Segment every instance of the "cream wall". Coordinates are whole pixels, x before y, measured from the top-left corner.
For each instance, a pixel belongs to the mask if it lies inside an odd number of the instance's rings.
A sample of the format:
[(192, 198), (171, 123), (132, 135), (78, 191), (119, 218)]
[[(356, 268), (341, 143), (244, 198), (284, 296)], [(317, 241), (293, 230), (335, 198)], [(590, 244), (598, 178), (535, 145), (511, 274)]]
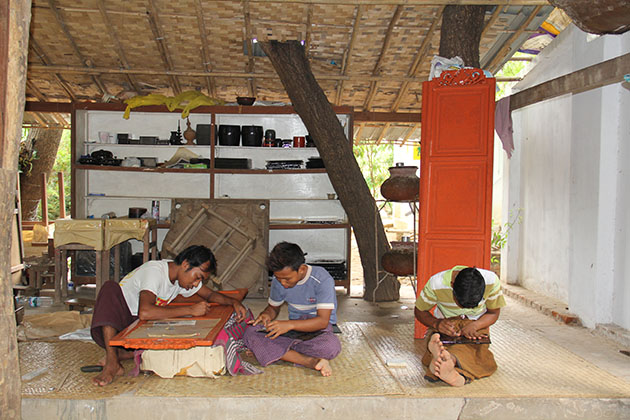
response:
[[(509, 210), (522, 209), (523, 221), (509, 237), (502, 260), (504, 280), (561, 300), (590, 327), (603, 323), (614, 323), (625, 328), (630, 329), (630, 271), (628, 265), (630, 178), (627, 171), (630, 137), (630, 92), (617, 83), (603, 88), (552, 99), (513, 112), (515, 153), (509, 161), (505, 158), (503, 222), (507, 221)], [(630, 50), (630, 35), (593, 37), (571, 26), (537, 57), (535, 67), (515, 89), (517, 91), (626, 53)]]

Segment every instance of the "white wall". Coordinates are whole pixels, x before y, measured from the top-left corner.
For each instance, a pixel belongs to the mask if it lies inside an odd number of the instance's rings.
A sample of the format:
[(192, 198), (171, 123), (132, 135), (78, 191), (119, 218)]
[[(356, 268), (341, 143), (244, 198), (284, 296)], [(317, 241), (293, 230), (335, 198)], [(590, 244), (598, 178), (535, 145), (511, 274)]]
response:
[[(507, 222), (510, 213), (522, 208), (523, 220), (508, 238), (508, 245), (504, 250), (503, 279), (566, 302), (570, 310), (578, 315), (587, 326), (612, 322), (630, 330), (630, 310), (626, 308), (630, 298), (630, 268), (626, 262), (630, 256), (628, 247), (630, 202), (629, 176), (625, 164), (628, 160), (630, 92), (617, 83), (603, 88), (552, 99), (513, 112), (515, 152), (511, 160), (505, 162), (505, 177), (503, 222)], [(513, 91), (519, 91), (557, 77), (630, 52), (630, 35), (593, 37), (570, 25), (536, 60), (536, 66)]]

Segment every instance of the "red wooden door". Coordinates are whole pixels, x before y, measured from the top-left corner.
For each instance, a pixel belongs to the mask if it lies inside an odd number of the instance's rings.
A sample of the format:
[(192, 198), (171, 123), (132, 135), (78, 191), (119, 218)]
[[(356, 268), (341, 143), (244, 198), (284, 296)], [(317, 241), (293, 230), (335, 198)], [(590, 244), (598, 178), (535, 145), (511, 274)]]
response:
[[(493, 146), (495, 78), (485, 78), (480, 69), (443, 72), (439, 78), (423, 83), (420, 194), (418, 266), (417, 272), (418, 292), (422, 289), (431, 275), (458, 265), (466, 265), (489, 269), (490, 261), (493, 155)], [(426, 332), (426, 328), (416, 320), (415, 337), (420, 339)]]

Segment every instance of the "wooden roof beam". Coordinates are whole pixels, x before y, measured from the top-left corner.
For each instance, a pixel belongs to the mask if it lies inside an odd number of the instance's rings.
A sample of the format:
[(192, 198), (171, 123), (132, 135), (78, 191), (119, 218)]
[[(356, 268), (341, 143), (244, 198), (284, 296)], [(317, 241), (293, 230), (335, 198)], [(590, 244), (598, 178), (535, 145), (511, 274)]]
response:
[(483, 29), (481, 34), (480, 39), (483, 39), (484, 37), (490, 29), (494, 24), (501, 14), (504, 8), (503, 6), (497, 6), (491, 16), (487, 23), (485, 25)]
[[(426, 56), (429, 50), (433, 36), (442, 17), (444, 7), (440, 7), (429, 29), (426, 34), (420, 47), (417, 52), (413, 62), (408, 72), (408, 77), (415, 77), (419, 70), (422, 62)], [(403, 99), (407, 93), (409, 86), (409, 82), (405, 81), (402, 84), (392, 107), (392, 111), (395, 112), (398, 110)]]
[[(195, 70), (191, 71), (186, 71), (172, 70), (174, 71), (135, 68), (131, 69), (97, 67), (99, 68), (90, 68), (71, 66), (29, 64), (28, 68), (29, 72), (44, 72), (48, 73), (55, 72), (74, 74), (137, 74), (157, 76), (209, 77), (236, 78), (245, 78), (278, 79), (277, 74), (271, 72), (261, 73), (204, 71)], [(338, 80), (362, 82), (371, 81), (378, 81), (417, 82), (423, 81), (416, 77), (387, 75), (380, 75), (376, 76), (359, 74), (347, 75), (323, 74), (315, 74), (316, 80)]]
[[(253, 74), (254, 70), (254, 66), (255, 62), (253, 52), (253, 36), (251, 28), (251, 22), (249, 4), (249, 0), (243, 0), (243, 10), (244, 18), (245, 32), (248, 54), (248, 58), (247, 73)], [(247, 80), (248, 89), (248, 93), (250, 97), (256, 97), (256, 88), (255, 79), (252, 77)]]
[(541, 10), (543, 6), (536, 6), (532, 12), (520, 28), (513, 33), (503, 45), (501, 49), (497, 52), (491, 62), (485, 66), (488, 70), (494, 74), (498, 69), (498, 67), (505, 57), (514, 53), (511, 49), (512, 42), (518, 38), (527, 28)]
[[(113, 28), (113, 25), (106, 10), (104, 0), (96, 0), (101, 17), (110, 37), (112, 40), (120, 62), (123, 67), (128, 69), (130, 66), (118, 37)], [(127, 80), (132, 88), (137, 94), (143, 93), (133, 75), (126, 75)]]
[[(195, 5), (198, 27), (200, 33), (200, 37), (202, 45), (202, 56), (204, 69), (208, 72), (211, 71), (212, 67), (210, 61), (210, 54), (207, 47), (209, 43), (207, 36), (207, 30), (205, 24), (205, 19), (201, 2), (201, 0), (195, 0)], [(214, 78), (210, 77), (205, 77), (206, 84), (209, 96), (213, 97), (217, 97), (216, 88), (216, 84)]]
[(510, 96), (510, 108), (512, 111), (529, 105), (560, 96), (568, 94), (575, 94), (602, 87), (610, 84), (623, 82), (624, 77), (630, 67), (630, 52), (617, 57), (556, 78), (521, 91)]
[[(391, 36), (395, 26), (402, 13), (403, 7), (402, 5), (398, 5), (392, 18), (391, 18), (379, 56), (373, 70), (372, 75), (376, 76), (380, 74), (383, 60), (387, 49), (388, 49), (391, 42)], [(363, 106), (363, 110), (369, 110), (378, 89), (377, 82), (371, 82), (368, 94)]]
[[(355, 8), (355, 16), (351, 35), (349, 43), (342, 60), (342, 64), (341, 68), (340, 75), (344, 76), (346, 72), (349, 65), (357, 34), (360, 21), (361, 20), (362, 10), (360, 5)], [(343, 85), (345, 81), (341, 80), (337, 83), (337, 87), (335, 100), (335, 104), (341, 105), (342, 96), (343, 92)]]
[(311, 3), (337, 5), (341, 4), (358, 5), (399, 5), (403, 3), (410, 6), (423, 6), (446, 5), (549, 5), (548, 0), (403, 0), (315, 0), (248, 0), (253, 3), (290, 3), (309, 4)]
[[(80, 61), (87, 67), (93, 67), (92, 61), (88, 59), (82, 54), (77, 45), (74, 39), (70, 33), (61, 13), (56, 4), (56, 0), (47, 0), (50, 8), (62, 30)], [(99, 89), (102, 95), (110, 95), (106, 88), (99, 75), (92, 75), (92, 79)]]
[[(46, 55), (32, 36), (29, 39), (29, 46), (37, 56), (39, 56), (43, 63), (44, 67), (50, 66), (52, 64)], [(58, 84), (59, 84), (66, 93), (72, 102), (78, 102), (77, 98), (68, 84), (61, 76), (58, 72), (54, 72), (53, 75)]]
[(307, 14), (305, 27), (305, 38), (304, 43), (305, 55), (310, 62), (311, 58), (310, 50), (312, 39), (312, 31), (313, 5), (309, 3), (307, 6)]
[(389, 128), (391, 124), (392, 123), (386, 123), (383, 128), (376, 142), (376, 145), (380, 145), (380, 144), (385, 137)]
[(360, 137), (363, 130), (365, 126), (365, 123), (361, 123), (358, 125), (358, 129), (355, 135), (354, 136), (354, 145), (359, 145), (360, 143)]
[[(31, 80), (27, 79), (26, 82), (26, 86), (29, 91), (41, 102), (47, 102), (48, 100), (45, 94), (39, 90)], [(67, 125), (66, 119), (57, 112), (52, 112), (51, 114), (56, 121), (65, 125)], [(38, 114), (37, 112), (33, 112), (34, 115)]]
[[(173, 71), (174, 69), (173, 65), (164, 36), (161, 30), (157, 8), (155, 6), (154, 0), (148, 0), (148, 4), (149, 10), (147, 10), (147, 18), (163, 62), (168, 71)], [(176, 76), (170, 74), (169, 77), (171, 87), (175, 95), (181, 94), (181, 87)]]
[(409, 130), (403, 139), (401, 145), (405, 145), (413, 133), (415, 131), (420, 127), (420, 123), (415, 123)]

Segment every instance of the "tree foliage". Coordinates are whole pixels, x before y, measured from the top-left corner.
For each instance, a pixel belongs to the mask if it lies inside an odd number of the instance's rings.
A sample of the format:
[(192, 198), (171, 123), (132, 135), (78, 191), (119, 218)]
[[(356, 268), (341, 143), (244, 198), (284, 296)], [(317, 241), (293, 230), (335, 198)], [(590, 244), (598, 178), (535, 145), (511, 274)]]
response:
[(388, 168), (393, 165), (394, 155), (394, 150), (392, 144), (379, 145), (369, 144), (359, 145), (354, 147), (354, 154), (363, 175), (372, 194), (375, 199), (382, 199), (380, 192), (380, 187), (383, 182), (389, 178), (389, 173)]

